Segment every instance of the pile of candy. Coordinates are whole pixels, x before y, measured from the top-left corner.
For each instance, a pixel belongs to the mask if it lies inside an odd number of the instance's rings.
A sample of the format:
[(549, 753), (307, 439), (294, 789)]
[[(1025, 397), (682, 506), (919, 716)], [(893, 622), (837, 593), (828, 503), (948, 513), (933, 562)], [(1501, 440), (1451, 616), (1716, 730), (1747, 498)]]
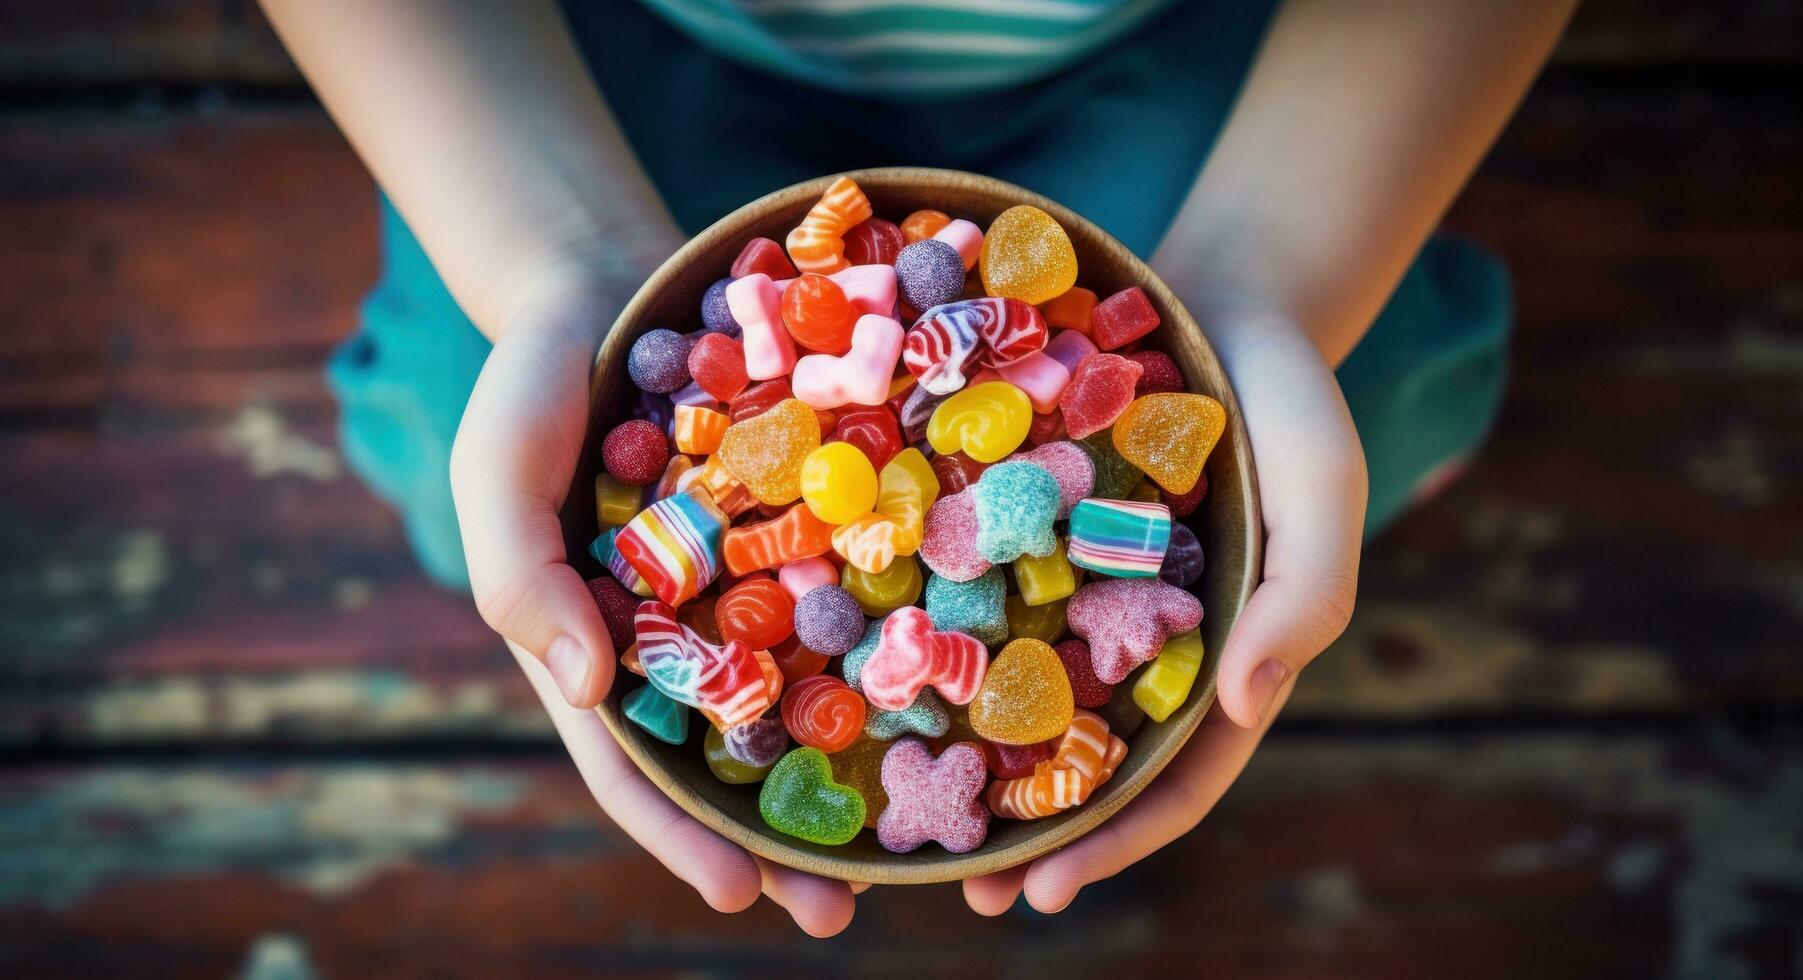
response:
[[(1080, 286), (1073, 244), (1051, 216), (1029, 205), (1005, 210), (987, 228), (928, 209), (895, 224), (877, 217), (859, 186), (840, 177), (782, 244), (755, 238), (701, 300), (701, 331), (650, 330), (631, 346), (627, 371), (641, 393), (636, 416), (607, 432), (594, 491), (603, 532), (590, 550), (612, 573), (589, 581), (626, 669), (648, 680), (623, 697), (624, 716), (661, 740), (685, 744), (693, 707), (708, 721), (702, 748), (712, 773), (729, 784), (761, 783), (760, 812), (772, 829), (820, 844), (842, 844), (872, 826), (883, 848), (906, 853), (931, 840), (960, 853), (982, 845), (992, 817), (1030, 821), (1082, 804), (1123, 762), (1127, 737), (1144, 716), (1162, 722), (1184, 702), (1202, 665), (1201, 605), (1187, 590), (1203, 572), (1202, 546), (1183, 523), (1207, 492), (1202, 469), (1225, 424), (1220, 403), (1192, 392), (1167, 354), (1138, 347), (1161, 320), (1137, 286), (1102, 299)], [(1113, 693), (1142, 664), (1127, 699)]]

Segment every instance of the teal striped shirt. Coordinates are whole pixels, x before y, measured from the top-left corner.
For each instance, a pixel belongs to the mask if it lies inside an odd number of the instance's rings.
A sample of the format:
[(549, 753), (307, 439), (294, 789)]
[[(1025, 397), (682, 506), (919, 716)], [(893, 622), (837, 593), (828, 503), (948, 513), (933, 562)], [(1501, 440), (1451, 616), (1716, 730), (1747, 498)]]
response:
[(1084, 58), (1170, 5), (1174, 0), (642, 0), (645, 5), (701, 45), (725, 58), (791, 79), (849, 93), (893, 97), (940, 98), (973, 94), (1027, 82), (1053, 73)]

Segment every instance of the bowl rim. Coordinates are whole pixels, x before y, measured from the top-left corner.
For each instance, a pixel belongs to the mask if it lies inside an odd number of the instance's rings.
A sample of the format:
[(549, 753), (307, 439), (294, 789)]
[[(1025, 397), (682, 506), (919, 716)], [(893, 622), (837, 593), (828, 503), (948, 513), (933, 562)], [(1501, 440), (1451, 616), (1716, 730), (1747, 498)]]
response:
[[(869, 857), (836, 854), (799, 841), (791, 844), (746, 826), (664, 768), (648, 738), (640, 738), (618, 707), (617, 693), (612, 691), (595, 710), (631, 762), (680, 807), (710, 829), (753, 854), (788, 867), (841, 880), (894, 885), (955, 881), (1015, 866), (1062, 847), (1095, 828), (1136, 797), (1184, 747), (1213, 705), (1220, 651), (1208, 651), (1201, 688), (1166, 722), (1182, 719), (1168, 751), (1127, 777), (1109, 783), (1107, 795), (1078, 809), (1046, 831), (997, 850), (981, 848), (963, 855), (941, 852), (922, 862), (919, 852)], [(848, 177), (863, 187), (909, 187), (952, 184), (1044, 210), (1066, 229), (1079, 227), (1121, 257), (1133, 278), (1161, 310), (1172, 312), (1184, 325), (1197, 326), (1193, 316), (1147, 263), (1099, 226), (1052, 199), (998, 178), (958, 170), (922, 167), (878, 167), (827, 174), (772, 191), (719, 218), (680, 247), (651, 274), (622, 309), (597, 350), (590, 374), (590, 418), (594, 418), (605, 364), (621, 363), (631, 343), (623, 327), (639, 319), (685, 267), (726, 240), (744, 236), (746, 227), (773, 212), (815, 202), (838, 176)], [(1229, 608), (1211, 607), (1205, 613), (1230, 631), (1261, 577), (1264, 538), (1258, 482), (1246, 427), (1230, 379), (1205, 334), (1195, 328), (1201, 354), (1224, 382), (1214, 395), (1223, 403), (1234, 445), (1247, 447), (1239, 474), (1246, 515), (1241, 546), (1247, 558), (1236, 580), (1228, 584)]]

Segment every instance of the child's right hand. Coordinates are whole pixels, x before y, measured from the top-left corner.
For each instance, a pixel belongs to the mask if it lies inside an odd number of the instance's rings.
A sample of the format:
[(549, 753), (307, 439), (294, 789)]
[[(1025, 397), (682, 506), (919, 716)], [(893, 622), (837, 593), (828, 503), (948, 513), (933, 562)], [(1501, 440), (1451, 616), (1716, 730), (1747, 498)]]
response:
[[(614, 821), (716, 909), (736, 913), (766, 893), (812, 936), (831, 936), (849, 924), (859, 887), (806, 874), (755, 858), (690, 817), (647, 779), (620, 749), (592, 708), (609, 692), (616, 658), (604, 623), (582, 577), (567, 561), (558, 514), (572, 481), (587, 427), (589, 369), (602, 336), (649, 269), (640, 262), (615, 271), (584, 262), (580, 268), (553, 270), (526, 278), (470, 397), (451, 456), (452, 485), (477, 607), (519, 660), (595, 798)], [(660, 246), (666, 255), (680, 239), (672, 226)]]

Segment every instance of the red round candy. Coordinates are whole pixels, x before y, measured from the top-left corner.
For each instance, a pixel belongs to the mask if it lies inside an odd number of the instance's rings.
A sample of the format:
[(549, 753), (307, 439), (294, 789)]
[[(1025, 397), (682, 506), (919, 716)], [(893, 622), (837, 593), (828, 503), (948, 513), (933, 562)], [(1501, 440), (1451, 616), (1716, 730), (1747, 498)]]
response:
[(1146, 350), (1126, 355), (1128, 359), (1142, 366), (1143, 372), (1135, 388), (1136, 397), (1152, 393), (1179, 393), (1185, 391), (1185, 383), (1179, 368), (1168, 355), (1160, 351)]
[(830, 754), (847, 748), (861, 734), (866, 718), (865, 699), (839, 678), (816, 674), (802, 679), (786, 691), (781, 702), (780, 711), (785, 726), (796, 741)]
[(688, 360), (688, 369), (695, 383), (718, 401), (730, 401), (746, 388), (749, 381), (741, 342), (723, 333), (705, 333), (692, 346)]
[(1055, 645), (1054, 650), (1063, 665), (1071, 686), (1076, 706), (1083, 708), (1098, 708), (1108, 703), (1113, 694), (1113, 685), (1104, 683), (1096, 676), (1088, 644), (1081, 639), (1070, 639)]
[(803, 678), (821, 673), (830, 661), (828, 656), (809, 649), (801, 643), (798, 637), (792, 635), (768, 650), (784, 677), (786, 687), (792, 687)]
[(972, 459), (961, 452), (935, 456), (931, 461), (931, 466), (940, 484), (941, 497), (948, 496), (975, 484), (983, 471), (987, 466)]
[(729, 401), (729, 413), (734, 423), (759, 415), (792, 396), (792, 390), (787, 378), (777, 378), (751, 386)]
[(807, 272), (786, 286), (781, 299), (781, 315), (788, 332), (799, 345), (810, 350), (839, 356), (848, 351), (857, 314), (841, 287), (827, 276)]
[(748, 241), (730, 268), (730, 275), (735, 279), (758, 273), (767, 274), (773, 281), (796, 277), (796, 270), (781, 245), (773, 240), (759, 237)]
[(724, 639), (741, 641), (754, 650), (768, 650), (793, 634), (794, 600), (777, 581), (767, 578), (742, 581), (725, 592), (715, 605), (715, 618)]
[(623, 483), (633, 486), (644, 486), (657, 480), (662, 473), (670, 457), (668, 442), (662, 429), (647, 420), (635, 419), (617, 425), (605, 437), (602, 448), (603, 463), (608, 472)]
[(840, 412), (835, 427), (832, 431), (832, 441), (843, 441), (861, 450), (879, 473), (887, 463), (905, 447), (895, 415), (885, 406), (849, 407)]
[(616, 654), (622, 653), (636, 641), (635, 616), (640, 600), (611, 576), (603, 575), (587, 580), (586, 584), (600, 610)]
[(886, 264), (893, 265), (899, 252), (906, 243), (903, 233), (897, 224), (873, 216), (848, 230), (843, 237), (845, 259), (853, 265), (874, 264)]
[(1058, 738), (1049, 741), (1027, 745), (1007, 745), (984, 741), (982, 745), (988, 768), (997, 779), (1015, 779), (1024, 778), (1033, 774), (1039, 762), (1050, 760), (1055, 754)]

